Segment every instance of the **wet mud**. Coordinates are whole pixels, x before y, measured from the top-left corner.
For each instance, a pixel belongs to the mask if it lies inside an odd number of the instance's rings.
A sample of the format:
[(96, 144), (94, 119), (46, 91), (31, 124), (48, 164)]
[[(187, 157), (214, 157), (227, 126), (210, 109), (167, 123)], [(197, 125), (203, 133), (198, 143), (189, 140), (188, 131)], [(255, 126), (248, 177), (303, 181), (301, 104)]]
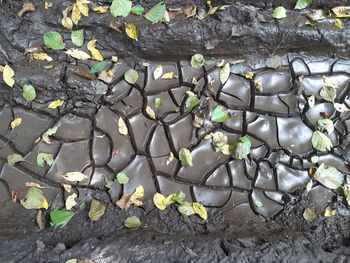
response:
[[(345, 262), (349, 259), (350, 233), (349, 225), (350, 211), (338, 193), (316, 184), (307, 195), (304, 187), (310, 179), (311, 157), (317, 154), (309, 140), (322, 113), (335, 120), (335, 131), (330, 138), (335, 148), (319, 157), (319, 162), (334, 166), (344, 174), (346, 182), (350, 182), (349, 162), (350, 158), (350, 114), (335, 112), (333, 105), (316, 95), (317, 106), (310, 108), (307, 103), (307, 97), (320, 92), (324, 75), (338, 84), (336, 100), (349, 106), (350, 61), (345, 41), (347, 29), (338, 31), (328, 26), (334, 22), (326, 20), (315, 29), (306, 29), (304, 17), (292, 12), (287, 20), (276, 22), (270, 18), (272, 4), (265, 1), (246, 3), (227, 1), (229, 8), (203, 21), (179, 18), (169, 24), (151, 24), (135, 17), (127, 18), (138, 26), (139, 42), (133, 42), (124, 35), (110, 29), (111, 16), (92, 15), (81, 21), (80, 27), (86, 29), (86, 39), (95, 38), (105, 59), (115, 54), (122, 58), (116, 63), (108, 62), (106, 67), (113, 72), (113, 78), (103, 81), (93, 74), (84, 79), (77, 71), (88, 72), (94, 61), (77, 61), (62, 52), (55, 52), (42, 48), (54, 59), (49, 69), (42, 68), (47, 62), (33, 61), (24, 52), (25, 47), (42, 46), (43, 32), (54, 30), (61, 32), (68, 44), (71, 37), (58, 23), (67, 1), (54, 1), (53, 9), (45, 10), (36, 0), (37, 10), (20, 18), (16, 16), (23, 2), (3, 0), (0, 12), (0, 64), (10, 63), (15, 72), (16, 85), (21, 86), (28, 82), (37, 88), (37, 98), (32, 103), (26, 103), (19, 88), (10, 89), (0, 80), (0, 262), (64, 262), (70, 258), (89, 259), (95, 262), (235, 262)], [(88, 204), (94, 197), (107, 205), (106, 214), (97, 222), (91, 223), (87, 215), (88, 207), (82, 210), (61, 230), (49, 227), (49, 216), (45, 215), (46, 229), (39, 232), (35, 220), (36, 212), (24, 209), (20, 204), (11, 201), (11, 191), (16, 190), (19, 199), (25, 195), (25, 182), (40, 182), (51, 209), (64, 207), (66, 194), (60, 184), (66, 182), (61, 175), (73, 171), (79, 171), (89, 177), (75, 186), (79, 202)], [(209, 217), (206, 222), (197, 217), (184, 217), (173, 207), (161, 212), (152, 203), (153, 194), (157, 191), (166, 195), (182, 190), (186, 195), (186, 200), (201, 202), (208, 208)], [(232, 140), (246, 134), (251, 138), (252, 148), (248, 158), (240, 160), (215, 152), (206, 135), (220, 130)], [(145, 203), (141, 208), (133, 207), (123, 212), (114, 204), (125, 193), (131, 193), (140, 183), (145, 189)], [(327, 206), (337, 210), (337, 216), (329, 218), (320, 217), (309, 223), (303, 217), (304, 207), (312, 207), (321, 215)], [(209, 113), (219, 104), (229, 109), (231, 119), (223, 124), (212, 124)], [(216, 63), (223, 58), (232, 63), (228, 81), (222, 86)], [(142, 229), (126, 230), (121, 225), (130, 214), (140, 216)], [(178, 153), (181, 148), (190, 148), (193, 158), (193, 167), (185, 167), (180, 164)], [(37, 167), (36, 162), (37, 152), (53, 153), (54, 162), (51, 166)], [(109, 190), (105, 185), (121, 170), (130, 177), (130, 182), (123, 186), (114, 183)], [(188, 59), (197, 52), (207, 56), (207, 65), (198, 69), (192, 68)], [(169, 80), (153, 79), (153, 71), (161, 64), (164, 72), (173, 72), (179, 77)], [(185, 108), (188, 90), (200, 97), (200, 105), (192, 110)], [(124, 73), (132, 67), (140, 73), (136, 84), (131, 85), (124, 80)], [(58, 128), (50, 144), (36, 140), (56, 124)], [(6, 161), (7, 156), (14, 153), (21, 154), (25, 161), (11, 166)], [(120, 117), (124, 119), (128, 129), (128, 135), (119, 134), (117, 127)], [(65, 102), (59, 109), (48, 109), (49, 103), (58, 98)], [(204, 119), (204, 125), (198, 129), (192, 125), (196, 115)], [(18, 116), (24, 121), (13, 131), (9, 123)], [(323, 1), (315, 1), (314, 7), (334, 7)], [(155, 98), (162, 98), (165, 102), (160, 108), (155, 107)], [(165, 164), (171, 151), (176, 157), (169, 165)], [(155, 111), (155, 120), (146, 111), (147, 105)], [(278, 65), (272, 65), (271, 55), (278, 55)], [(257, 91), (254, 81), (260, 81), (264, 89)], [(245, 72), (254, 72), (254, 80), (247, 78)], [(274, 1), (289, 6), (292, 1)], [(178, 1), (169, 1), (169, 5), (178, 6)], [(154, 6), (154, 1), (146, 1), (145, 5)], [(204, 4), (194, 1), (200, 10)]]

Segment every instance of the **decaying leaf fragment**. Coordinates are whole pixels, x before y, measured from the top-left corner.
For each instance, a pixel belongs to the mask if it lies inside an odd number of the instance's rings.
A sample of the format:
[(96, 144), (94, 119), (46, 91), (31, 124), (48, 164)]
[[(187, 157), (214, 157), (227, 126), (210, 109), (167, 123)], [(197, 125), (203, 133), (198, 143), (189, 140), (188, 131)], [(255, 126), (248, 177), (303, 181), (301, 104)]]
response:
[(31, 55), (33, 56), (32, 57), (34, 60), (38, 60), (51, 62), (53, 60), (48, 54), (44, 53), (35, 53)]
[(105, 5), (103, 6), (94, 7), (92, 10), (95, 12), (100, 13), (98, 14), (103, 14), (107, 12), (109, 8), (110, 7)]
[(170, 152), (168, 157), (166, 161), (166, 165), (167, 165), (171, 164), (169, 163), (172, 162), (174, 158), (174, 154), (171, 152)]
[(40, 209), (42, 208), (47, 209), (48, 207), (48, 203), (43, 193), (43, 191), (35, 187), (29, 187), (26, 196), (22, 199), (20, 201), (22, 206), (26, 208), (27, 209)]
[(89, 56), (86, 52), (73, 48), (70, 49), (64, 52), (67, 54), (79, 60), (85, 60), (90, 59), (90, 54)]
[(71, 195), (67, 197), (65, 204), (66, 210), (71, 210), (77, 203), (76, 201), (77, 195), (78, 194), (75, 193), (71, 194)]
[(185, 18), (189, 18), (195, 16), (197, 12), (197, 8), (196, 5), (189, 3), (188, 3), (184, 5), (184, 12)]
[(22, 9), (18, 12), (17, 16), (18, 14), (18, 17), (22, 17), (25, 13), (30, 12), (34, 12), (35, 10), (35, 6), (31, 3), (26, 2), (25, 4), (24, 2)]
[(106, 208), (106, 207), (103, 203), (98, 201), (99, 200), (93, 199), (91, 202), (90, 209), (88, 214), (91, 221), (97, 221), (104, 215)]
[(163, 72), (163, 68), (162, 65), (157, 65), (153, 73), (153, 77), (155, 81), (156, 80), (158, 79), (162, 76)]
[(331, 16), (337, 18), (349, 18), (350, 16), (350, 6), (338, 6), (331, 9)]
[(140, 206), (144, 203), (140, 200), (138, 200), (144, 196), (144, 189), (142, 185), (139, 185), (131, 195), (124, 193), (122, 197), (119, 201), (116, 202), (116, 205), (123, 210), (128, 208), (132, 205), (136, 206)]
[(11, 123), (12, 124), (10, 124), (12, 129), (13, 129), (19, 126), (19, 124), (20, 126), (22, 122), (22, 118), (18, 117), (14, 119)]
[(119, 133), (123, 135), (127, 135), (128, 133), (128, 129), (123, 119), (123, 118), (120, 117), (118, 121), (118, 129)]
[(72, 6), (69, 6), (62, 11), (62, 16), (63, 16), (61, 20), (61, 22), (62, 26), (66, 28), (66, 29), (70, 29), (70, 31), (73, 27), (73, 23), (72, 19), (68, 17), (68, 11), (69, 13), (72, 9)]
[(310, 208), (305, 208), (303, 215), (304, 219), (308, 221), (312, 221), (317, 218), (317, 216), (315, 210)]
[(63, 178), (66, 180), (70, 182), (78, 182), (82, 181), (86, 179), (88, 179), (88, 177), (84, 174), (80, 172), (69, 172), (65, 174), (64, 173)]

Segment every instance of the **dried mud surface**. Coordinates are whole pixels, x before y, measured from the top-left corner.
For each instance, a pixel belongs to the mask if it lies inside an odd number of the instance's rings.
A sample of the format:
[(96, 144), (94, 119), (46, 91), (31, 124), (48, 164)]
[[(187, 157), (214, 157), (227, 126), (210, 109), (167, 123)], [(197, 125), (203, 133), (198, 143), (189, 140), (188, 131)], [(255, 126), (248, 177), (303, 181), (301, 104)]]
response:
[[(63, 262), (71, 258), (88, 259), (99, 262), (349, 262), (350, 230), (350, 213), (337, 193), (318, 184), (307, 195), (303, 193), (309, 179), (308, 169), (314, 165), (309, 160), (315, 153), (309, 140), (321, 112), (327, 112), (335, 121), (336, 130), (331, 139), (335, 148), (330, 153), (320, 156), (321, 161), (337, 167), (349, 182), (350, 137), (350, 113), (338, 114), (330, 104), (316, 96), (317, 106), (311, 109), (306, 104), (307, 97), (320, 91), (324, 74), (339, 85), (336, 101), (349, 105), (350, 62), (346, 46), (347, 30), (339, 31), (330, 28), (330, 20), (316, 29), (305, 29), (303, 17), (292, 13), (290, 18), (296, 27), (291, 30), (290, 21), (275, 22), (270, 18), (272, 3), (264, 1), (242, 4), (238, 1), (225, 1), (231, 8), (203, 21), (178, 19), (170, 24), (151, 24), (134, 17), (127, 18), (138, 25), (140, 41), (134, 42), (109, 28), (111, 17), (91, 15), (79, 24), (86, 30), (86, 39), (96, 38), (104, 58), (117, 54), (123, 58), (116, 64), (107, 64), (114, 74), (110, 84), (97, 79), (87, 80), (74, 73), (77, 68), (87, 69), (92, 63), (75, 61), (63, 53), (43, 49), (54, 58), (51, 69), (44, 70), (42, 62), (32, 61), (22, 53), (26, 47), (43, 46), (42, 36), (45, 31), (58, 30), (69, 44), (70, 36), (58, 23), (67, 1), (53, 1), (55, 6), (47, 11), (36, 0), (37, 10), (20, 18), (16, 16), (23, 2), (3, 0), (0, 11), (0, 64), (10, 63), (16, 74), (16, 86), (29, 82), (38, 89), (35, 102), (25, 104), (20, 88), (9, 89), (1, 80), (0, 87), (0, 262)], [(25, 181), (37, 182), (47, 187), (44, 191), (51, 208), (63, 208), (65, 195), (60, 175), (72, 170), (82, 172), (90, 178), (76, 186), (78, 201), (88, 203), (94, 197), (107, 205), (106, 214), (97, 222), (91, 223), (87, 215), (88, 207), (78, 213), (64, 229), (51, 229), (47, 218), (45, 231), (38, 231), (35, 221), (35, 211), (25, 210), (20, 204), (11, 202), (11, 190), (17, 190), (21, 199), (25, 191)], [(182, 217), (174, 207), (161, 212), (151, 204), (154, 191), (169, 194), (182, 189), (188, 201), (199, 201), (208, 207), (209, 218), (206, 222), (196, 217)], [(250, 136), (253, 146), (248, 160), (237, 160), (215, 152), (205, 135), (215, 131), (223, 131), (231, 140), (245, 134)], [(113, 205), (124, 192), (130, 193), (139, 183), (145, 187), (145, 203), (143, 207), (122, 211)], [(230, 79), (222, 86), (215, 62), (221, 58), (245, 61), (231, 66)], [(233, 119), (220, 125), (210, 123), (209, 114), (218, 103), (228, 108)], [(305, 207), (313, 207), (320, 215), (327, 206), (337, 209), (338, 215), (331, 218), (318, 217), (315, 221), (307, 222), (302, 215)], [(116, 184), (109, 191), (105, 186), (105, 179), (111, 180), (118, 171), (125, 171), (132, 179), (124, 188)], [(183, 147), (192, 149), (194, 167), (181, 167), (176, 153)], [(154, 80), (151, 75), (159, 63), (167, 71), (174, 71), (180, 77), (172, 80)], [(195, 71), (187, 61), (194, 52), (206, 54), (209, 64)], [(54, 165), (42, 168), (36, 166), (36, 153), (45, 151), (55, 155)], [(130, 215), (139, 215), (144, 226), (137, 230), (124, 230), (121, 223)], [(186, 91), (193, 91), (201, 100), (201, 105), (190, 112), (185, 106)], [(50, 145), (35, 140), (54, 124), (60, 126)], [(138, 83), (130, 86), (122, 77), (128, 68), (134, 68), (141, 74)], [(153, 108), (157, 119), (151, 120), (144, 111), (147, 105), (153, 106), (156, 97), (161, 97), (166, 101), (160, 109)], [(9, 167), (5, 157), (13, 153), (21, 153), (27, 161)], [(256, 91), (252, 82), (243, 74), (251, 70), (264, 86), (263, 92)], [(127, 136), (120, 135), (116, 128), (119, 117), (125, 119), (129, 132)], [(269, 67), (269, 57), (278, 53), (282, 59), (278, 69)], [(64, 100), (64, 105), (57, 110), (47, 109), (49, 102), (58, 98)], [(196, 114), (206, 121), (202, 128), (193, 128), (192, 121)], [(11, 132), (10, 123), (14, 117), (22, 117), (23, 124)], [(165, 165), (169, 152), (174, 152), (176, 158), (169, 166)], [(333, 7), (323, 1), (315, 1), (314, 7)], [(169, 1), (170, 6), (182, 5), (177, 1)], [(282, 4), (291, 5), (291, 1), (274, 1)], [(200, 9), (205, 7), (198, 1), (193, 1)], [(151, 66), (141, 66), (145, 58)], [(155, 1), (146, 1), (145, 5), (153, 6)], [(287, 40), (283, 37), (289, 31)]]

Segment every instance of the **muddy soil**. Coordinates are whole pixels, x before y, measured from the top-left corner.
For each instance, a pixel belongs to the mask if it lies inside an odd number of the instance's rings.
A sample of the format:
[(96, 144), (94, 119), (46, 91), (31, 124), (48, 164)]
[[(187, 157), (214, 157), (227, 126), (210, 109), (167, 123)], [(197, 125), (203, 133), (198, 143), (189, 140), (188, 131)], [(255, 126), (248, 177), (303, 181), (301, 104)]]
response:
[[(309, 194), (304, 191), (309, 178), (308, 169), (314, 165), (309, 160), (317, 152), (311, 147), (310, 138), (320, 113), (325, 112), (335, 120), (336, 131), (332, 139), (334, 150), (319, 157), (321, 161), (334, 166), (343, 173), (346, 182), (350, 183), (349, 161), (350, 157), (350, 113), (339, 114), (320, 97), (315, 98), (319, 104), (311, 109), (306, 105), (307, 97), (319, 90), (324, 75), (339, 84), (336, 100), (350, 106), (349, 94), (350, 70), (349, 50), (347, 46), (349, 29), (336, 30), (332, 19), (325, 19), (315, 28), (305, 28), (306, 18), (297, 11), (288, 11), (288, 18), (278, 21), (271, 19), (272, 8), (280, 3), (291, 9), (295, 1), (222, 1), (230, 7), (203, 20), (178, 18), (168, 23), (152, 24), (139, 17), (129, 16), (125, 21), (137, 24), (139, 38), (137, 42), (110, 28), (110, 23), (117, 20), (108, 14), (98, 15), (93, 13), (79, 22), (79, 28), (85, 28), (86, 39), (97, 39), (98, 47), (105, 58), (118, 54), (120, 60), (117, 64), (107, 63), (115, 75), (109, 84), (91, 76), (89, 80), (75, 74), (77, 68), (87, 69), (95, 63), (77, 61), (62, 52), (55, 52), (44, 47), (41, 36), (48, 31), (59, 31), (70, 46), (70, 33), (59, 24), (63, 9), (69, 5), (69, 1), (52, 1), (55, 7), (45, 10), (41, 1), (33, 1), (37, 11), (16, 17), (24, 2), (3, 0), (0, 4), (0, 66), (9, 63), (16, 73), (16, 86), (29, 82), (37, 88), (37, 98), (30, 105), (23, 100), (21, 88), (10, 89), (0, 80), (0, 262), (62, 262), (74, 258), (96, 262), (350, 262), (350, 211), (340, 194), (315, 183)], [(49, 214), (44, 214), (46, 228), (40, 232), (35, 221), (36, 211), (24, 209), (20, 204), (11, 201), (11, 191), (16, 190), (20, 199), (25, 193), (25, 182), (32, 181), (42, 184), (51, 209), (62, 209), (67, 193), (61, 188), (61, 174), (77, 169), (89, 177), (74, 188), (80, 203), (86, 204), (63, 229), (50, 227)], [(247, 160), (238, 160), (216, 153), (204, 136), (215, 131), (225, 132), (231, 139), (247, 133), (252, 139), (252, 152)], [(205, 221), (195, 216), (183, 217), (173, 205), (164, 211), (156, 210), (151, 201), (155, 191), (168, 195), (180, 190), (186, 193), (186, 201), (199, 201), (207, 207), (209, 218)], [(145, 187), (145, 205), (122, 211), (114, 205), (124, 192), (130, 193), (139, 183)], [(42, 62), (30, 61), (23, 49), (38, 46), (53, 57), (52, 68), (44, 70)], [(211, 125), (208, 112), (219, 103), (228, 108), (232, 118), (227, 124)], [(93, 198), (103, 202), (107, 208), (105, 215), (97, 222), (91, 223), (88, 217), (89, 203)], [(180, 167), (177, 153), (181, 147), (188, 147), (193, 152), (194, 168)], [(232, 62), (229, 79), (225, 85), (221, 85), (216, 64), (222, 58)], [(111, 189), (105, 188), (105, 179), (112, 180), (118, 171), (127, 171), (131, 182), (123, 187), (115, 183)], [(36, 153), (43, 151), (52, 153), (56, 160), (51, 167), (40, 168), (35, 164)], [(152, 74), (159, 63), (164, 69), (177, 73), (177, 79), (154, 81)], [(186, 91), (193, 91), (203, 102), (193, 111), (186, 110)], [(191, 68), (189, 60), (194, 53), (203, 53), (209, 63), (197, 70)], [(46, 130), (55, 125), (60, 126), (50, 145), (36, 141)], [(134, 230), (124, 229), (123, 222), (130, 215), (140, 216), (142, 227)], [(152, 120), (145, 111), (146, 105), (154, 105), (155, 97), (163, 97), (165, 106), (155, 109), (156, 119)], [(128, 68), (135, 68), (141, 75), (134, 86), (124, 81), (123, 76)], [(313, 1), (312, 8), (331, 8), (338, 5), (347, 5), (348, 1), (320, 1)], [(27, 161), (11, 166), (5, 162), (10, 153), (21, 153)], [(122, 137), (115, 129), (119, 117), (126, 119), (129, 135)], [(247, 71), (254, 72), (255, 78), (263, 83), (264, 90), (256, 92), (254, 83), (244, 76)], [(305, 207), (314, 208), (319, 216), (309, 223), (302, 217)], [(195, 114), (207, 120), (202, 128), (194, 128), (191, 121)], [(58, 98), (64, 100), (64, 105), (57, 110), (48, 109), (47, 104)], [(11, 132), (10, 123), (14, 117), (22, 117), (24, 124)], [(337, 215), (329, 218), (322, 216), (326, 206), (337, 210)], [(175, 161), (169, 166), (164, 165), (170, 151), (175, 153)], [(167, 7), (183, 6), (183, 1), (167, 1)], [(208, 8), (201, 1), (194, 1), (199, 10)], [(141, 1), (145, 7), (152, 7), (156, 1)]]

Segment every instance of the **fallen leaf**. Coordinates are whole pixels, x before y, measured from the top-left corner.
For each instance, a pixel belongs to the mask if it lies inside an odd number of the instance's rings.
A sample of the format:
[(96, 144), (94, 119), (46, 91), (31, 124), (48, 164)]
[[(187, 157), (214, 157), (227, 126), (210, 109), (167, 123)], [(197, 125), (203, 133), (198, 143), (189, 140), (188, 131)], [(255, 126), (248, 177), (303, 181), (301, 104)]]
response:
[(308, 100), (308, 104), (310, 108), (313, 108), (315, 105), (315, 96), (313, 95), (309, 97)]
[(29, 187), (27, 191), (26, 196), (22, 199), (20, 201), (21, 205), (27, 209), (40, 209), (42, 208), (47, 209), (48, 207), (48, 203), (43, 193), (43, 191), (35, 187)]
[(135, 5), (137, 6), (133, 6), (131, 9), (131, 13), (132, 13), (139, 16), (143, 14), (145, 11), (145, 9), (140, 5)]
[(343, 23), (338, 17), (337, 19), (336, 17), (335, 22), (334, 24), (336, 28), (343, 29)]
[(136, 228), (141, 226), (141, 222), (139, 218), (136, 216), (130, 216), (132, 217), (128, 217), (124, 222), (124, 226), (128, 228)]
[(211, 121), (215, 123), (221, 123), (226, 121), (230, 119), (231, 117), (228, 111), (224, 106), (219, 105), (215, 107), (215, 108), (211, 114)]
[(5, 83), (6, 84), (10, 87), (14, 87), (13, 86), (15, 82), (16, 81), (12, 78), (15, 76), (15, 72), (13, 70), (10, 66), (6, 64), (3, 69), (3, 79)]
[(64, 101), (59, 99), (54, 101), (53, 101), (49, 104), (48, 108), (53, 109), (55, 109), (63, 105)]
[(222, 132), (218, 131), (218, 132), (213, 133), (211, 139), (212, 137), (212, 143), (216, 152), (220, 152), (226, 155), (230, 155), (229, 146), (227, 143), (228, 141), (228, 137)]
[(307, 7), (307, 6), (311, 4), (312, 0), (298, 0), (296, 4), (294, 9), (303, 9)]
[(46, 2), (45, 0), (44, 7), (46, 10), (53, 7), (53, 3), (51, 2)]
[(329, 165), (322, 163), (317, 169), (314, 175), (313, 174), (313, 178), (326, 187), (330, 189), (337, 189), (343, 184), (344, 180), (344, 175), (339, 171), (335, 168)]
[(185, 18), (189, 18), (195, 16), (197, 12), (197, 8), (196, 5), (188, 3), (184, 5), (184, 12)]
[(204, 123), (204, 119), (199, 117), (196, 115), (194, 115), (194, 118), (192, 123), (194, 127), (199, 128), (201, 128), (202, 127)]
[(43, 141), (47, 143), (48, 144), (52, 144), (51, 140), (50, 140), (49, 136), (54, 135), (57, 131), (58, 127), (57, 125), (52, 128), (49, 128), (42, 136)]
[(350, 206), (350, 183), (346, 184), (342, 187), (342, 193), (348, 206)]
[(38, 60), (51, 62), (53, 60), (50, 56), (45, 53), (34, 53), (33, 55), (32, 53), (32, 57), (34, 60)]
[(67, 181), (74, 182), (78, 182), (88, 179), (88, 177), (84, 174), (80, 172), (69, 172), (65, 174), (64, 173), (63, 178), (66, 179)]
[(12, 122), (11, 120), (11, 124), (10, 124), (12, 129), (13, 129), (21, 125), (22, 121), (22, 118), (19, 117), (15, 118)]
[(87, 4), (88, 2), (89, 4), (89, 1), (83, 0), (77, 0), (76, 3), (78, 10), (85, 16), (89, 16), (89, 8)]
[(254, 72), (246, 72), (245, 75), (246, 78), (252, 80), (254, 77)]
[(151, 107), (147, 106), (146, 105), (146, 109), (145, 109), (147, 114), (151, 119), (155, 119), (156, 117), (155, 118), (155, 113)]
[(91, 52), (92, 56), (92, 58), (99, 61), (103, 61), (103, 57), (100, 52), (96, 49), (96, 44), (97, 40), (95, 39), (93, 39), (89, 41), (87, 45), (87, 49)]
[(193, 166), (192, 160), (192, 156), (190, 151), (189, 150), (185, 148), (181, 148), (179, 152), (179, 158), (181, 162), (181, 165), (184, 166)]
[(195, 68), (199, 68), (203, 66), (204, 66), (205, 62), (204, 56), (201, 54), (196, 54), (191, 57), (191, 66)]
[(84, 29), (80, 29), (82, 30), (73, 30), (71, 33), (71, 39), (74, 45), (78, 47), (82, 47), (84, 43)]
[(159, 193), (155, 193), (153, 197), (153, 201), (156, 207), (161, 210), (165, 210), (167, 205), (166, 202), (166, 197), (163, 195)]
[(155, 100), (155, 105), (156, 109), (160, 108), (165, 102), (166, 101), (162, 98), (157, 97)]
[(165, 1), (161, 1), (153, 7), (145, 14), (145, 18), (150, 21), (154, 23), (158, 22), (160, 20), (164, 17), (166, 12), (166, 8), (164, 2)]
[(226, 63), (220, 70), (219, 74), (222, 85), (223, 83), (224, 85), (229, 78), (230, 74), (230, 64), (228, 63)]
[(71, 211), (61, 210), (55, 209), (50, 212), (50, 216), (51, 222), (50, 220), (50, 225), (54, 227), (59, 227), (63, 228), (73, 217), (75, 214), (75, 213)]
[(286, 13), (286, 9), (282, 6), (280, 6), (278, 7), (273, 10), (272, 17), (276, 19), (282, 19), (287, 17)]
[(123, 135), (127, 135), (128, 133), (128, 129), (123, 119), (123, 118), (120, 117), (118, 121), (118, 129), (119, 133)]
[(105, 5), (103, 6), (94, 7), (92, 10), (95, 12), (100, 13), (98, 14), (103, 14), (107, 12), (109, 8), (110, 7)]
[(342, 104), (338, 103), (334, 103), (334, 107), (336, 111), (341, 113), (350, 111), (350, 110), (343, 102)]
[(328, 136), (323, 133), (320, 131), (314, 131), (313, 135), (312, 136), (312, 144), (315, 149), (324, 152), (329, 151), (332, 149), (333, 145), (331, 141), (328, 137)]
[(178, 207), (178, 211), (182, 214), (188, 216), (192, 215), (196, 213), (193, 208), (192, 204), (188, 202), (184, 202), (183, 204)]
[(304, 219), (311, 222), (312, 221), (317, 218), (317, 216), (314, 209), (306, 208), (305, 209), (303, 215)]
[(65, 191), (69, 193), (71, 192), (72, 188), (72, 186), (68, 184), (63, 183), (61, 184)]
[(330, 119), (321, 119), (317, 121), (317, 126), (320, 131), (326, 130), (328, 135), (332, 134), (334, 130), (334, 124), (332, 120)]
[(124, 79), (130, 84), (132, 85), (136, 83), (138, 79), (139, 76), (137, 71), (133, 69), (130, 69), (126, 71), (124, 75)]
[(72, 8), (71, 19), (74, 24), (77, 25), (81, 18), (81, 13), (78, 8), (75, 2), (72, 6)]
[(208, 214), (207, 216), (207, 212), (205, 208), (202, 204), (198, 203), (192, 203), (192, 206), (195, 213), (199, 215), (202, 219), (207, 220)]
[(30, 182), (26, 182), (25, 185), (27, 187), (35, 187), (40, 189), (45, 188), (39, 184), (40, 183)]
[(343, 18), (349, 18), (350, 16), (349, 12), (350, 8), (350, 6), (338, 6), (331, 9), (331, 15), (332, 17)]
[(336, 83), (326, 76), (323, 76), (323, 81), (325, 84), (325, 85), (334, 89), (338, 89), (340, 87), (336, 84), (338, 83)]
[(127, 23), (125, 26), (125, 31), (128, 37), (134, 40), (138, 41), (138, 37), (136, 25), (135, 24)]
[(185, 107), (190, 110), (191, 110), (195, 107), (200, 103), (200, 99), (197, 98), (197, 96), (195, 96), (195, 94), (189, 91), (185, 93), (189, 96), (188, 97), (185, 102)]
[(313, 185), (313, 180), (312, 179), (310, 180), (309, 181), (306, 186), (306, 193), (307, 193), (312, 189)]
[(16, 164), (18, 162), (23, 161), (23, 156), (19, 154), (10, 154), (12, 155), (8, 155), (7, 158), (7, 163), (12, 166)]
[(116, 17), (117, 16), (121, 16), (125, 17), (128, 16), (131, 11), (132, 3), (131, 1), (127, 0), (113, 0), (112, 3), (112, 5), (110, 7), (110, 11), (112, 15), (112, 16)]
[(241, 138), (235, 140), (230, 144), (229, 149), (230, 152), (233, 157), (238, 159), (241, 160), (245, 158), (249, 155), (251, 147), (251, 143), (249, 137), (247, 135), (240, 137)]
[(263, 92), (262, 81), (260, 80), (255, 80), (253, 81), (255, 89), (259, 92)]
[(37, 164), (39, 167), (43, 167), (45, 166), (45, 162), (48, 166), (51, 166), (53, 164), (54, 160), (53, 155), (51, 153), (47, 153), (41, 152), (42, 153), (38, 153), (37, 158)]
[(77, 203), (76, 201), (77, 195), (78, 194), (74, 193), (70, 195), (66, 198), (65, 204), (66, 210), (71, 210)]
[(70, 49), (64, 52), (67, 54), (79, 60), (86, 60), (91, 58), (90, 55), (89, 56), (86, 52), (73, 48)]
[(104, 215), (106, 208), (106, 206), (102, 203), (94, 199), (91, 202), (90, 209), (88, 214), (91, 221), (97, 221)]
[(157, 67), (156, 65), (155, 71), (154, 69), (153, 76), (154, 80), (155, 80), (159, 79), (162, 75), (163, 73), (163, 69), (162, 65), (158, 65)]
[(179, 77), (173, 72), (169, 72), (164, 74), (161, 76), (161, 79), (166, 79), (168, 80), (173, 79)]
[(112, 56), (111, 58), (111, 62), (116, 63), (118, 62), (119, 58), (118, 56)]
[(61, 50), (65, 48), (65, 46), (61, 35), (57, 32), (51, 31), (52, 32), (47, 32), (45, 33), (43, 38), (45, 46), (48, 48), (55, 50)]
[(68, 11), (69, 13), (72, 9), (72, 6), (69, 6), (62, 11), (62, 16), (63, 16), (61, 20), (61, 23), (64, 28), (71, 30), (73, 27), (73, 23), (72, 19), (68, 17)]
[(174, 154), (171, 152), (170, 152), (168, 157), (166, 161), (166, 165), (167, 165), (171, 164), (169, 163), (172, 162), (174, 158)]
[(123, 172), (119, 172), (116, 176), (116, 178), (119, 184), (127, 184), (129, 181), (129, 177)]
[(328, 218), (331, 217), (335, 216), (337, 214), (337, 210), (336, 209), (332, 209), (329, 207), (327, 207), (324, 212), (324, 217)]
[(18, 14), (18, 17), (22, 17), (25, 13), (30, 12), (34, 12), (35, 10), (35, 6), (31, 3), (24, 3), (22, 9), (18, 12), (17, 16)]

